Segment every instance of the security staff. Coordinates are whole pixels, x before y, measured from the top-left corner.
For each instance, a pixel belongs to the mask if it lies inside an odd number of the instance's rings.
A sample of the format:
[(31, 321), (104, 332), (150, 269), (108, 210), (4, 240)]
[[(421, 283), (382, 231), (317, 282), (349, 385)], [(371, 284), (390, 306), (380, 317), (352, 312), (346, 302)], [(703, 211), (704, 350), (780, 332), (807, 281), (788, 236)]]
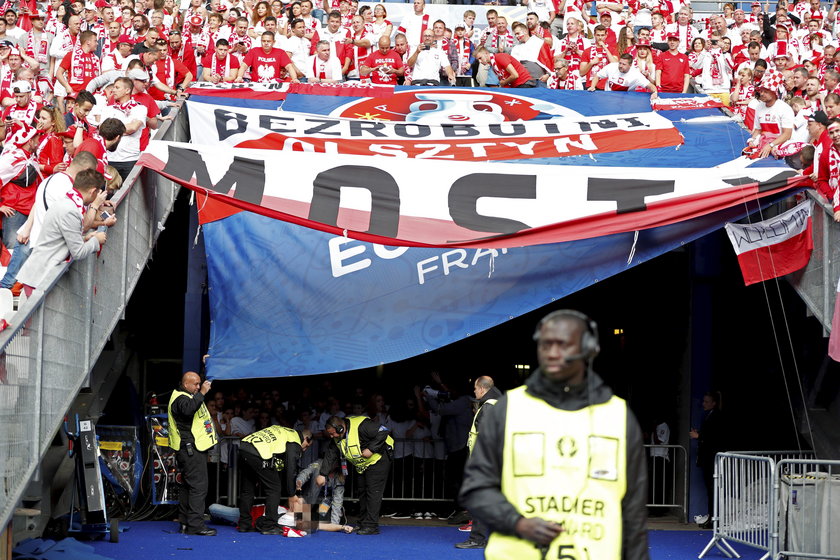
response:
[(176, 453), (176, 461), (182, 476), (182, 486), (179, 493), (179, 510), (180, 532), (193, 535), (208, 536), (216, 535), (216, 529), (208, 528), (204, 523), (203, 516), (208, 485), (207, 464), (207, 451), (219, 441), (203, 397), (210, 391), (211, 383), (208, 379), (202, 383), (198, 374), (194, 372), (186, 372), (183, 376), (179, 388), (173, 391), (168, 407), (169, 445)]
[[(311, 445), (312, 433), (307, 429), (299, 433), (294, 429), (273, 425), (242, 438), (239, 448), (240, 465), (242, 470), (239, 505), (240, 515), (237, 528), (239, 532), (259, 531), (266, 535), (275, 535), (283, 533), (278, 524), (278, 509), (283, 488), (280, 472), (285, 471), (285, 489), (288, 495), (294, 493), (299, 459), (303, 451)], [(261, 482), (266, 496), (265, 514), (252, 525), (251, 509), (253, 504), (257, 480)]]
[(625, 402), (612, 393), (590, 366), (599, 349), (596, 324), (577, 311), (565, 310), (551, 313), (541, 321), (534, 335), (538, 348), (538, 369), (528, 378), (524, 386), (510, 391), (483, 414), (481, 431), (465, 470), (461, 498), (472, 514), (487, 524), (492, 532), (485, 551), (485, 558), (526, 560), (547, 558), (615, 560), (649, 558), (646, 528), (646, 472), (641, 429)]
[(320, 487), (325, 484), (327, 475), (341, 463), (342, 473), (347, 474), (346, 462), (355, 466), (358, 475), (360, 515), (359, 526), (356, 532), (360, 535), (370, 535), (379, 534), (378, 522), (384, 490), (390, 470), (391, 458), (393, 452), (394, 442), (388, 429), (363, 416), (352, 416), (344, 418), (333, 416), (327, 420), (325, 431), (332, 440), (325, 453), (316, 482)]
[[(495, 405), (502, 394), (495, 386), (493, 379), (488, 376), (481, 376), (474, 382), (474, 390), (476, 410), (468, 437), (467, 446), (471, 454), (479, 433), (479, 425), (485, 410)], [(487, 539), (487, 526), (478, 519), (473, 519), (469, 538), (465, 541), (455, 544), (455, 548), (464, 549), (485, 548)]]

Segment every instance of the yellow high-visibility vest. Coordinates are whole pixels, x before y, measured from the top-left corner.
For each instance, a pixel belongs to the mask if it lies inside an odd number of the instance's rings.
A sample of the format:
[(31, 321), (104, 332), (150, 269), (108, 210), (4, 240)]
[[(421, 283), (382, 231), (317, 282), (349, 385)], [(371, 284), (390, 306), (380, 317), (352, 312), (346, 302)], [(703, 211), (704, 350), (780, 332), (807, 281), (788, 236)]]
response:
[(626, 491), (626, 427), (627, 409), (625, 401), (614, 396), (608, 402), (573, 411), (560, 410), (528, 394), (524, 386), (508, 392), (508, 399), (503, 453), (502, 492), (523, 516), (540, 518), (563, 524), (564, 530), (551, 544), (546, 556), (532, 543), (517, 537), (493, 533), (487, 544), (485, 558), (492, 560), (498, 559), (537, 560), (544, 558), (568, 560), (620, 560), (622, 547), (622, 514), (621, 503)]
[(301, 445), (300, 437), (297, 431), (293, 429), (276, 425), (272, 425), (262, 430), (258, 431), (243, 438), (242, 441), (251, 443), (257, 450), (262, 459), (267, 460), (271, 458), (275, 454), (279, 454), (284, 453), (288, 442), (293, 442)]
[(476, 427), (476, 420), (481, 411), (484, 406), (492, 406), (497, 403), (497, 399), (488, 399), (476, 412), (473, 419), (468, 437), (467, 447), (470, 454), (471, 454), (473, 448), (476, 440), (478, 436), (478, 431)]
[[(205, 404), (203, 403), (194, 415), (192, 420), (191, 431), (195, 441), (195, 446), (197, 450), (204, 451), (215, 445), (218, 441), (218, 437), (216, 433), (208, 410)], [(176, 451), (180, 450), (181, 436), (172, 413), (172, 404), (179, 396), (193, 397), (193, 395), (179, 390), (173, 390), (168, 406), (169, 442), (169, 447)]]
[[(367, 468), (376, 463), (381, 459), (381, 454), (377, 453), (373, 453), (371, 457), (367, 458), (363, 457), (358, 430), (360, 425), (368, 417), (360, 416), (350, 416), (345, 418), (350, 424), (346, 437), (337, 442), (338, 447), (345, 459), (354, 465), (358, 473), (364, 472)], [(385, 439), (389, 446), (394, 447), (394, 440), (390, 435)]]

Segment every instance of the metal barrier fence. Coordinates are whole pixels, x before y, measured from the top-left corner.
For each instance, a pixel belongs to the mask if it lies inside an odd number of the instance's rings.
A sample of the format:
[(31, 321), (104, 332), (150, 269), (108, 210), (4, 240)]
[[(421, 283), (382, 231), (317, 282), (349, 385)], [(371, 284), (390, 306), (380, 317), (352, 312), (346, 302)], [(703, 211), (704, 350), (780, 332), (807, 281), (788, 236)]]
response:
[[(423, 440), (395, 438), (396, 455), (391, 466), (391, 471), (383, 499), (393, 501), (433, 502), (450, 503), (455, 497), (447, 495), (444, 471), (445, 459), (435, 459), (435, 447), (443, 447), (443, 439)], [(687, 515), (688, 491), (688, 474), (687, 453), (684, 447), (677, 445), (644, 445), (646, 451), (663, 450), (668, 458), (664, 465), (655, 460), (650, 460), (649, 467), (651, 493), (647, 506), (653, 508), (679, 508), (682, 523)], [(229, 450), (224, 454), (228, 459), (226, 467), (218, 467), (211, 469), (210, 487), (217, 502), (230, 506), (237, 506), (239, 487), (238, 461), (234, 460), (239, 439), (231, 435), (221, 438), (220, 446), (229, 446)], [(345, 501), (358, 500), (353, 476), (349, 476), (345, 486)]]
[(688, 511), (688, 455), (685, 448), (679, 445), (644, 445), (648, 459), (648, 484), (649, 490), (647, 507), (657, 509), (671, 509), (680, 508), (680, 522), (686, 522)]
[[(108, 240), (100, 254), (80, 262), (66, 263), (50, 272), (39, 287), (11, 318), (11, 326), (0, 334), (0, 446), (0, 526), (5, 526), (60, 426), (66, 412), (82, 387), (116, 324), (121, 318), (176, 197), (179, 187), (156, 174), (135, 168), (112, 201), (117, 208), (118, 223), (108, 231)], [(155, 136), (159, 139), (181, 141), (188, 139), (185, 113), (178, 113), (174, 121), (165, 123)]]
[(840, 534), (836, 533), (840, 525), (840, 461), (825, 461), (785, 459), (779, 461), (774, 472), (773, 487), (777, 508), (773, 516), (778, 522), (771, 539), (771, 557), (775, 560), (782, 557), (832, 559), (840, 559)]
[(796, 463), (814, 464), (812, 452), (786, 451), (756, 451), (718, 453), (715, 459), (713, 525), (713, 537), (697, 558), (703, 558), (714, 546), (727, 557), (740, 557), (730, 543), (739, 543), (767, 551), (761, 560), (771, 557), (771, 542), (778, 529), (778, 495), (774, 490), (778, 464)]

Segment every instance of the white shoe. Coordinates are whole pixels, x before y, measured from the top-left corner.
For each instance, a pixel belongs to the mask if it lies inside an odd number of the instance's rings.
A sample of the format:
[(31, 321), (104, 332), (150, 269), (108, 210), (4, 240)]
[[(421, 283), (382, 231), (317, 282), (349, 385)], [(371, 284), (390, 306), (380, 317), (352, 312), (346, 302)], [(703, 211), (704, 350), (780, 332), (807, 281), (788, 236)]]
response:
[(295, 515), (292, 513), (287, 511), (287, 512), (278, 518), (278, 524), (289, 527), (293, 527), (296, 525), (295, 520)]
[(434, 518), (437, 516), (429, 512), (425, 512), (424, 517), (424, 519), (429, 520)]
[(702, 525), (706, 523), (709, 519), (709, 515), (694, 515), (694, 520), (698, 525)]
[(304, 531), (295, 529), (291, 527), (284, 527), (283, 536), (288, 537), (304, 537), (307, 533)]
[(416, 512), (412, 514), (412, 517), (415, 519), (423, 519), (424, 515), (423, 512)]

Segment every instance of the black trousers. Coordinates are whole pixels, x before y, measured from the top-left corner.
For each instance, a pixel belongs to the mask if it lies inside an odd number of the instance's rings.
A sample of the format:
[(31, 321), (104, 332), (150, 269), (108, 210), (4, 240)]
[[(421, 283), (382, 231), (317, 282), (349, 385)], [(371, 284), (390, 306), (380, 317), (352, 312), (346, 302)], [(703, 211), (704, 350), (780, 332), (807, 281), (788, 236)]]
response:
[(483, 523), (479, 520), (473, 516), (472, 523), (472, 528), (469, 539), (476, 542), (485, 543), (487, 542), (488, 534), (488, 526)]
[(182, 476), (182, 481), (179, 490), (179, 521), (186, 525), (187, 533), (193, 533), (206, 529), (203, 518), (205, 507), (205, 500), (208, 488), (207, 453), (196, 450), (191, 442), (193, 453), (191, 457), (187, 451), (187, 442), (182, 442), (181, 449), (176, 452), (176, 461)]
[(256, 483), (260, 482), (266, 495), (265, 514), (254, 522), (254, 526), (260, 531), (270, 529), (277, 526), (278, 518), (278, 507), (280, 503), (282, 488), (280, 473), (276, 469), (264, 468), (264, 461), (259, 455), (239, 449), (240, 481), (240, 491), (239, 506), (240, 514), (238, 527), (242, 529), (250, 527), (252, 522), (251, 511), (254, 502)]
[(359, 491), (359, 500), (360, 510), (359, 527), (378, 527), (383, 496), (390, 471), (391, 458), (387, 455), (383, 455), (381, 459), (357, 476)]

